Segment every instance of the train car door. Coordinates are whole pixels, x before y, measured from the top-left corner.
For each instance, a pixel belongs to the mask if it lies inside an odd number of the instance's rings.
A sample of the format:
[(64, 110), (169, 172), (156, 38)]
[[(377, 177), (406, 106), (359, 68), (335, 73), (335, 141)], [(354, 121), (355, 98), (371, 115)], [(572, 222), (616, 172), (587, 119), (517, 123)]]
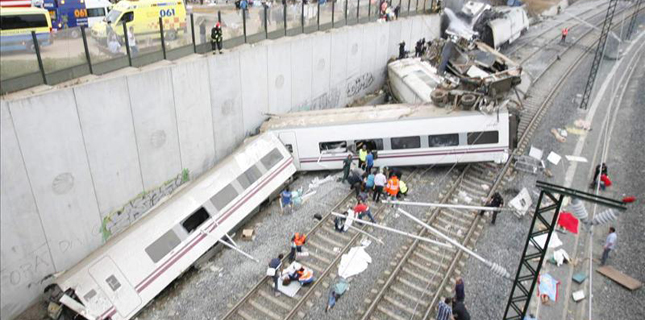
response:
[(141, 299), (137, 292), (125, 277), (120, 270), (109, 256), (106, 256), (89, 268), (89, 273), (115, 307), (117, 311), (122, 317), (126, 317), (135, 310), (141, 303)]
[(300, 165), (298, 153), (298, 149), (296, 136), (294, 132), (283, 132), (279, 133), (279, 135), (280, 140), (286, 148), (291, 154), (294, 160), (294, 163), (299, 171)]

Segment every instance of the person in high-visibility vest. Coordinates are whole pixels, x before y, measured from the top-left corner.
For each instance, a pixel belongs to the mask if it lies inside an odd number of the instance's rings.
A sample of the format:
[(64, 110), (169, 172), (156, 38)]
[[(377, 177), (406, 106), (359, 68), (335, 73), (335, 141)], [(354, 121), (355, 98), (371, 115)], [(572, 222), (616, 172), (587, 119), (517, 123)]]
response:
[(407, 193), (408, 189), (407, 186), (404, 181), (400, 180), (399, 183), (399, 192), (397, 196), (397, 198), (404, 197)]
[(569, 28), (563, 28), (562, 30), (561, 43), (564, 43), (568, 34)]
[(295, 233), (291, 240), (291, 251), (289, 257), (289, 261), (292, 262), (296, 259), (296, 253), (298, 252), (302, 252), (302, 246), (305, 244), (307, 235), (299, 233)]
[(392, 175), (388, 181), (387, 186), (386, 188), (389, 195), (389, 200), (393, 201), (396, 200), (396, 197), (399, 191), (399, 180), (397, 176), (396, 175)]
[(367, 148), (364, 144), (361, 149), (359, 151), (359, 168), (365, 170), (366, 160), (368, 152), (367, 153)]
[(314, 280), (313, 271), (309, 269), (302, 267), (296, 272), (296, 276), (301, 285), (304, 286), (314, 282)]

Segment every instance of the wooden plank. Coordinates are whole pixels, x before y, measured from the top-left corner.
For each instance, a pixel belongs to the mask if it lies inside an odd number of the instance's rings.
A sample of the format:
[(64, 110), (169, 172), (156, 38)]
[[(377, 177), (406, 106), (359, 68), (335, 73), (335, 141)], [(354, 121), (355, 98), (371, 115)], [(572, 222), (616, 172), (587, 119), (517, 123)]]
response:
[(602, 266), (604, 267), (599, 267), (596, 271), (605, 276), (625, 287), (630, 290), (633, 291), (640, 288), (643, 284), (637, 280), (626, 275), (622, 273), (610, 266)]

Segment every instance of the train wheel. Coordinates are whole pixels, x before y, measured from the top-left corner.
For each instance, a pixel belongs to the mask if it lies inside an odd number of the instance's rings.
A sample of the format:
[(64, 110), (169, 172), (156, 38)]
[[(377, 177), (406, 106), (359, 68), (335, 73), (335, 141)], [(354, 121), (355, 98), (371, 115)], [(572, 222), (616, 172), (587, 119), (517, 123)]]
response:
[(461, 106), (465, 109), (469, 109), (473, 107), (477, 99), (477, 98), (475, 95), (471, 94), (466, 94), (461, 97), (461, 102), (460, 100)]
[(439, 89), (435, 89), (431, 94), (431, 99), (434, 103), (439, 104), (445, 104), (446, 102), (448, 97), (448, 93), (446, 91)]

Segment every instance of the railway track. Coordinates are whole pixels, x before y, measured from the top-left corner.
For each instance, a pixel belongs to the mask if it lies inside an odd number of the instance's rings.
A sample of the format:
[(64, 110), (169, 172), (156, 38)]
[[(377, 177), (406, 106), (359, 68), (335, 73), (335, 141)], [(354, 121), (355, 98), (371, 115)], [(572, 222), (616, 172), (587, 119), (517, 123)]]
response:
[[(377, 281), (382, 288), (367, 301), (368, 305), (365, 310), (358, 310), (360, 319), (429, 319), (435, 313), (435, 305), (442, 296), (452, 296), (452, 274), (459, 274), (464, 264), (461, 260), (466, 255), (455, 249), (445, 249), (411, 240), (403, 253), (397, 256), (400, 260), (385, 272), (385, 277)], [(537, 77), (525, 102), (519, 127), (519, 144), (514, 154), (523, 154), (530, 140), (560, 87), (582, 61), (588, 50), (598, 42), (589, 29), (586, 34), (578, 39), (574, 46), (570, 46), (560, 58), (551, 62), (548, 68)], [(510, 173), (512, 159), (502, 167), (483, 164), (470, 164), (443, 198), (442, 202), (457, 201), (459, 192), (465, 192), (473, 199), (488, 196), (505, 184)], [(483, 228), (483, 219), (474, 212), (466, 212), (448, 209), (434, 209), (428, 213), (426, 223), (459, 241), (463, 245), (472, 248)], [(559, 67), (566, 71), (545, 77), (547, 71)], [(431, 237), (430, 233), (424, 228), (417, 235)], [(491, 187), (487, 195), (482, 188), (483, 183)], [(615, 28), (632, 16), (629, 15), (615, 24)], [(491, 186), (489, 181), (495, 181)]]
[[(304, 247), (311, 255), (298, 261), (304, 266), (314, 270), (315, 282), (310, 285), (302, 287), (294, 299), (284, 295), (275, 298), (273, 292), (273, 279), (269, 277), (264, 277), (225, 314), (221, 319), (243, 319), (247, 320), (258, 319), (291, 319), (299, 313), (301, 317), (305, 314), (301, 310), (313, 300), (320, 297), (319, 285), (325, 287), (332, 283), (336, 276), (333, 272), (341, 257), (364, 236), (359, 232), (351, 229), (344, 233), (336, 232), (334, 228), (333, 216), (328, 213), (307, 233), (307, 242)], [(334, 207), (331, 211), (341, 212), (356, 203), (354, 192), (350, 192), (338, 203)], [(414, 185), (428, 171), (417, 167), (412, 173), (406, 173), (410, 178), (410, 185)], [(378, 221), (388, 206), (383, 204), (377, 205), (372, 203), (371, 209), (374, 216)], [(359, 229), (365, 230), (372, 230), (366, 225)], [(288, 265), (287, 257), (283, 261), (283, 265)]]

